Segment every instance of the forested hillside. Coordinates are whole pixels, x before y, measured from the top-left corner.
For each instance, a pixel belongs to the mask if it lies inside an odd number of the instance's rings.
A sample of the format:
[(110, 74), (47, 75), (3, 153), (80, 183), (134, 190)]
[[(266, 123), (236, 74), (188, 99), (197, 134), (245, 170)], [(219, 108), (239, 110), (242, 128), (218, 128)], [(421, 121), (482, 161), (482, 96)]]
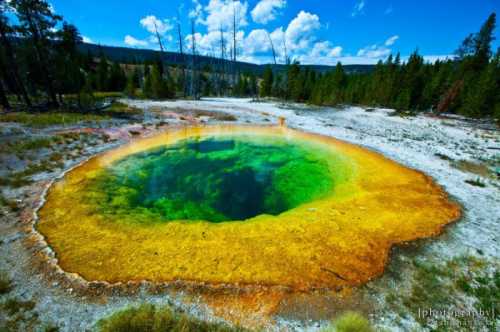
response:
[[(181, 53), (120, 48), (84, 44), (77, 28), (53, 13), (46, 1), (14, 0), (8, 3), (1, 0), (0, 33), (1, 44), (0, 57), (0, 101), (4, 109), (41, 106), (46, 109), (60, 107), (84, 109), (92, 108), (95, 101), (93, 92), (114, 91), (124, 92), (131, 98), (140, 97), (156, 99), (182, 97), (199, 98), (203, 96), (228, 96), (275, 97), (293, 101), (324, 105), (357, 104), (388, 107), (404, 111), (422, 111), (451, 112), (473, 117), (500, 117), (500, 52), (491, 50), (497, 16), (492, 14), (477, 33), (467, 36), (452, 59), (427, 64), (417, 50), (404, 62), (398, 54), (378, 63), (374, 68), (369, 66), (344, 66), (340, 64), (330, 70), (325, 66), (302, 66), (297, 62), (264, 66), (240, 62), (234, 56), (228, 59), (203, 56), (197, 53), (195, 44), (188, 45), (191, 49)], [(7, 15), (16, 16), (16, 25)]]
[[(184, 66), (192, 61), (192, 54), (180, 54), (179, 52), (161, 51), (134, 48), (118, 47), (85, 43), (78, 44), (78, 50), (85, 55), (89, 54), (93, 57), (98, 57), (104, 54), (108, 60), (125, 64), (142, 64), (146, 62), (151, 62), (160, 59), (166, 64), (170, 66)], [(201, 67), (209, 66), (214, 70), (222, 70), (232, 65), (232, 61), (228, 59), (223, 59), (211, 56), (197, 55), (197, 61)], [(239, 72), (251, 73), (261, 76), (268, 65), (255, 64), (247, 62), (237, 61), (236, 66)], [(370, 73), (375, 67), (375, 65), (345, 65), (344, 68), (347, 74), (362, 73)], [(323, 73), (330, 71), (335, 68), (327, 65), (307, 65), (301, 64), (301, 67)], [(284, 72), (287, 68), (287, 64), (270, 64), (274, 72)]]
[(494, 53), (491, 48), (496, 22), (496, 16), (493, 12), (478, 32), (467, 36), (456, 52), (456, 58), (427, 64), (417, 50), (403, 63), (398, 53), (394, 58), (391, 54), (385, 62), (380, 61), (373, 72), (366, 74), (347, 74), (344, 67), (339, 63), (334, 71), (322, 75), (307, 69), (303, 69), (296, 63), (290, 66), (286, 75), (275, 75), (269, 67), (264, 73), (261, 88), (261, 96), (271, 96), (322, 105), (357, 104), (388, 107), (400, 110), (413, 110), (417, 111), (430, 110), (438, 112), (451, 112), (473, 117), (494, 117), (500, 120), (500, 49)]

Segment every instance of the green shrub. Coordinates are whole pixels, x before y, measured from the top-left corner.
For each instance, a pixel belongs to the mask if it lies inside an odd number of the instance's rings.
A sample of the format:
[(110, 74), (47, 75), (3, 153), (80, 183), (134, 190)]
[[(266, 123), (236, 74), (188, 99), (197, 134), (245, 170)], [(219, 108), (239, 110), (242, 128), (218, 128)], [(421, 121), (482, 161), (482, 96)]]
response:
[(10, 315), (14, 315), (22, 311), (26, 312), (34, 309), (36, 305), (35, 302), (30, 300), (26, 301), (25, 301), (12, 298), (6, 301), (3, 305), (4, 310)]
[(487, 185), (479, 178), (478, 178), (474, 180), (465, 180), (465, 182), (471, 185), (483, 188)]
[(373, 332), (375, 331), (368, 320), (358, 313), (354, 312), (346, 312), (338, 318), (329, 326), (322, 330), (322, 332)]
[(110, 107), (104, 111), (111, 115), (116, 114), (118, 114), (131, 116), (138, 115), (143, 115), (144, 112), (141, 109), (133, 107), (123, 103), (119, 102), (113, 102)]
[(56, 326), (52, 325), (49, 325), (44, 327), (43, 332), (58, 332), (59, 330), (60, 329)]
[(70, 125), (81, 122), (93, 122), (107, 119), (106, 115), (82, 114), (78, 113), (60, 112), (32, 113), (17, 112), (17, 113), (0, 114), (0, 122), (20, 123), (30, 127), (39, 128), (58, 125)]
[(3, 273), (0, 273), (0, 295), (6, 294), (7, 293), (11, 290), (12, 286), (10, 279)]
[(113, 314), (107, 318), (100, 320), (97, 324), (98, 332), (161, 332), (165, 331), (200, 332), (236, 332), (245, 330), (238, 328), (233, 328), (227, 325), (219, 323), (212, 323), (206, 322), (190, 317), (185, 314), (176, 313), (166, 307), (156, 307), (153, 305), (146, 304), (138, 307), (126, 309)]

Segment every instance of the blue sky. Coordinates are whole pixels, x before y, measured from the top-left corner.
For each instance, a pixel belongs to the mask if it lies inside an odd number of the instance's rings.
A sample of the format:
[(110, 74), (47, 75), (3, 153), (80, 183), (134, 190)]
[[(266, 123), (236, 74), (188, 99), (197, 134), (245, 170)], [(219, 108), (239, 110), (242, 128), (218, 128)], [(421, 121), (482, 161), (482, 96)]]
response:
[[(98, 43), (109, 45), (157, 49), (157, 43), (151, 37), (156, 23), (168, 50), (178, 50), (175, 24), (178, 11), (182, 25), (183, 37), (188, 46), (190, 42), (190, 19), (196, 20), (196, 39), (201, 53), (209, 54), (213, 53), (220, 54), (220, 28), (227, 32), (231, 31), (233, 7), (238, 16), (238, 53), (241, 60), (263, 63), (272, 61), (269, 38), (273, 40), (279, 61), (283, 61), (284, 39), (290, 56), (302, 63), (333, 64), (340, 60), (344, 63), (374, 63), (392, 53), (400, 51), (403, 57), (408, 55), (416, 48), (430, 60), (452, 54), (467, 33), (476, 32), (491, 12), (499, 12), (500, 0), (426, 0), (414, 1), (398, 0), (245, 0), (143, 0), (134, 2), (114, 0), (50, 0), (56, 12), (64, 16), (66, 20), (76, 25), (86, 39)], [(499, 28), (495, 35), (499, 39)], [(496, 40), (495, 47), (500, 44)]]

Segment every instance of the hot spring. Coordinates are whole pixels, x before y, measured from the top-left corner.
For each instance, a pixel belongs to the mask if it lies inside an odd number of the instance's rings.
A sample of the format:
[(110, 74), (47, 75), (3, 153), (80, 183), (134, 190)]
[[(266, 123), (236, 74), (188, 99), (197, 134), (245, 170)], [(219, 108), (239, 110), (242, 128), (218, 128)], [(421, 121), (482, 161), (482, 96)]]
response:
[(323, 147), (305, 142), (289, 140), (284, 137), (263, 137), (251, 135), (222, 135), (190, 138), (168, 145), (133, 154), (117, 161), (105, 168), (92, 180), (87, 183), (82, 200), (91, 203), (97, 213), (134, 222), (140, 221), (146, 223), (180, 220), (219, 222), (235, 220), (245, 220), (262, 214), (277, 215), (300, 205), (328, 195), (333, 191), (335, 184), (346, 180), (348, 172), (348, 162), (338, 155), (330, 153)]
[(66, 271), (81, 274), (85, 279), (118, 282), (145, 280), (157, 282), (185, 281), (189, 282), (272, 285), (288, 286), (296, 289), (327, 288), (364, 283), (382, 272), (391, 246), (398, 243), (439, 234), (444, 225), (458, 218), (460, 211), (457, 205), (449, 201), (445, 192), (424, 174), (407, 168), (368, 150), (330, 138), (277, 127), (213, 126), (179, 129), (149, 138), (139, 139), (127, 145), (95, 157), (69, 172), (49, 189), (44, 206), (39, 210), (37, 228), (55, 252), (60, 266)]

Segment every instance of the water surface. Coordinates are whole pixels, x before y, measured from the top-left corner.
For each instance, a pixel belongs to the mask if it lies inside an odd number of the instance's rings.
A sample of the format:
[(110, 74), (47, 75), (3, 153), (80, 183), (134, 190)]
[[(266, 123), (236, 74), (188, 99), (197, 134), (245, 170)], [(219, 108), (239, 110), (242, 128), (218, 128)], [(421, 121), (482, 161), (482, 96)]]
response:
[(333, 190), (336, 181), (341, 179), (331, 171), (330, 164), (335, 161), (331, 155), (314, 145), (283, 138), (264, 138), (245, 136), (224, 136), (220, 137), (199, 137), (183, 140), (173, 145), (167, 145), (127, 156), (115, 162), (101, 171), (98, 176), (89, 183), (86, 191), (87, 201), (96, 207), (96, 212), (107, 215), (131, 214), (142, 216), (136, 220), (164, 221), (179, 220), (203, 220), (213, 222), (219, 222), (233, 220), (244, 220), (262, 214), (276, 215), (300, 205), (325, 196)]

